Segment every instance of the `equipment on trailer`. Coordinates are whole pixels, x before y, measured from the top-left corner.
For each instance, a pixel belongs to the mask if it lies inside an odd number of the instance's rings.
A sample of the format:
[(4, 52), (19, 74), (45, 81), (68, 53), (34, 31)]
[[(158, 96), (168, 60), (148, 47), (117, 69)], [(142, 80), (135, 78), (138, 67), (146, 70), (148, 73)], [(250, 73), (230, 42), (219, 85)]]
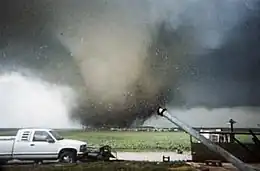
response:
[(112, 157), (113, 159), (117, 158), (112, 154), (112, 148), (110, 146), (106, 145), (104, 146), (103, 146), (99, 148), (91, 147), (87, 147), (87, 151), (83, 157), (83, 158), (79, 160), (81, 161), (109, 161)]
[(158, 108), (158, 115), (163, 117), (167, 119), (174, 124), (181, 128), (186, 132), (202, 143), (206, 146), (212, 151), (219, 154), (229, 162), (231, 163), (237, 168), (242, 171), (247, 171), (260, 170), (258, 169), (254, 168), (246, 164), (242, 161), (234, 156), (224, 149), (208, 139), (202, 135), (197, 131), (174, 116), (167, 112), (167, 110), (162, 108)]

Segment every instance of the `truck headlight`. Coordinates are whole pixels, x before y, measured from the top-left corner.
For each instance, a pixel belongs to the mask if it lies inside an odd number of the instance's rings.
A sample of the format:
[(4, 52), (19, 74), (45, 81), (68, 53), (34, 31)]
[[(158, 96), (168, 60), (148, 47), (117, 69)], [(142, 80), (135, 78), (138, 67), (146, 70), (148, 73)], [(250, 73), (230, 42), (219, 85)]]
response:
[(87, 148), (86, 145), (81, 145), (80, 148), (80, 152), (85, 152)]

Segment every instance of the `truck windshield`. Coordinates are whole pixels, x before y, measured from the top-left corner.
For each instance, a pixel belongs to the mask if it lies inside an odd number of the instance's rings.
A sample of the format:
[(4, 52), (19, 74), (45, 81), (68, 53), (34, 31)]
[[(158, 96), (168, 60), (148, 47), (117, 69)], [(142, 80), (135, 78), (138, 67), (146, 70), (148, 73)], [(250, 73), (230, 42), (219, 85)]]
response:
[(50, 133), (54, 136), (56, 140), (63, 140), (64, 138), (56, 132), (54, 131), (50, 131)]

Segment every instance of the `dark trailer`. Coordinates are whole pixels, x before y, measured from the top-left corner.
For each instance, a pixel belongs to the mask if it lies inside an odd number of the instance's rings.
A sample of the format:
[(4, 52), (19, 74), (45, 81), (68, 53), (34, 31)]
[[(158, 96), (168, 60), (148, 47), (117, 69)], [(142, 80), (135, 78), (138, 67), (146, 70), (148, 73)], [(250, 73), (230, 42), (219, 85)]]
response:
[[(204, 135), (205, 137), (226, 150), (241, 160), (246, 163), (260, 163), (260, 142), (258, 138), (260, 134), (260, 132), (255, 132), (255, 134), (252, 130), (244, 131), (240, 131), (238, 132), (233, 130), (227, 131), (222, 131), (221, 129), (211, 130), (205, 130), (200, 130), (200, 134)], [(192, 161), (197, 162), (204, 162), (208, 160), (218, 160), (224, 162), (228, 162), (222, 156), (210, 150), (203, 144), (199, 141), (190, 136), (191, 148)]]

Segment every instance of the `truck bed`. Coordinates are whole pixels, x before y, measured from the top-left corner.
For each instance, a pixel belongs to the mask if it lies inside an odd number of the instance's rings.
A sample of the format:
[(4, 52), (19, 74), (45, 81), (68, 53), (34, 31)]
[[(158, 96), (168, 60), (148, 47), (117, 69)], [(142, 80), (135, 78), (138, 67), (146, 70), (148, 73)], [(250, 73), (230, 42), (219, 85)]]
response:
[(3, 140), (13, 140), (17, 137), (13, 136), (0, 136), (0, 141)]
[(12, 156), (13, 146), (15, 140), (15, 136), (0, 136), (0, 159), (4, 158), (8, 158)]

